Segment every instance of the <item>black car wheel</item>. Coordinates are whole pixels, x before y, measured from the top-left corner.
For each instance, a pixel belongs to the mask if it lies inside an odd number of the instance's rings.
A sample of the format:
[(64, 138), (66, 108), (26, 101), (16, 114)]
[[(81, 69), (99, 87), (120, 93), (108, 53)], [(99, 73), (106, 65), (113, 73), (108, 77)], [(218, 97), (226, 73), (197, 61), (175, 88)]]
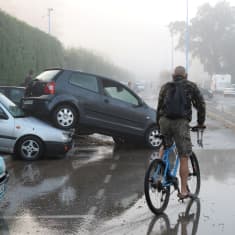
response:
[(19, 140), (19, 141), (16, 148), (16, 154), (21, 157), (21, 159), (30, 161), (39, 159), (43, 154), (44, 152), (44, 147), (42, 141), (38, 138), (34, 136), (26, 136)]
[(68, 105), (60, 105), (54, 110), (53, 115), (53, 121), (56, 126), (62, 129), (70, 129), (75, 127), (77, 122), (78, 122), (78, 116), (76, 111), (72, 106)]
[(157, 128), (158, 127), (153, 127), (149, 128), (146, 132), (145, 139), (147, 146), (153, 149), (157, 149), (160, 148), (161, 144), (162, 144), (162, 140), (159, 136), (159, 132)]

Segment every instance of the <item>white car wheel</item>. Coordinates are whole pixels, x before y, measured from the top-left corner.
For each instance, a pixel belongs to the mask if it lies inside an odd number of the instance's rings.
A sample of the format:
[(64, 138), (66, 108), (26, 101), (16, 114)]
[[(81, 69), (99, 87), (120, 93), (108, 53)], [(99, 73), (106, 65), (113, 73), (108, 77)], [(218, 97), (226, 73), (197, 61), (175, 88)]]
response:
[(43, 152), (44, 151), (42, 142), (39, 138), (32, 136), (25, 136), (27, 137), (23, 137), (19, 142), (17, 146), (17, 155), (19, 155), (22, 159), (27, 160), (34, 160), (38, 159), (42, 156)]

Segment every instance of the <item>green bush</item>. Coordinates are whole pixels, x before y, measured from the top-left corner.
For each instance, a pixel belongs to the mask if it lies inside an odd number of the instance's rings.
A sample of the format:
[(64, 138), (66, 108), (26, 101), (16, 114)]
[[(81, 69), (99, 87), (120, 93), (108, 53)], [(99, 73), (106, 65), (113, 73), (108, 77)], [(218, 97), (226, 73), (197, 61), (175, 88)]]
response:
[(101, 75), (111, 77), (118, 80), (126, 80), (130, 79), (130, 75), (127, 71), (120, 68), (105, 60), (102, 56), (92, 53), (92, 52), (82, 48), (78, 49), (74, 48), (65, 50), (62, 44), (54, 37), (42, 31), (12, 17), (0, 10), (0, 85), (20, 85), (24, 80), (30, 69), (32, 69), (36, 75), (45, 69), (55, 67), (64, 67), (72, 69), (81, 70), (85, 72), (97, 73)]

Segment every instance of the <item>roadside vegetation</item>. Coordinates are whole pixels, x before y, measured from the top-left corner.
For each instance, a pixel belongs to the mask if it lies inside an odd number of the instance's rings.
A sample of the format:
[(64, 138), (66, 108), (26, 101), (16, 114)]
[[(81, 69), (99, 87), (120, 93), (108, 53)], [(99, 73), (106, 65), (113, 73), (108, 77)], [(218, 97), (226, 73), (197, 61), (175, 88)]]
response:
[(35, 74), (39, 73), (46, 68), (57, 67), (62, 67), (94, 73), (120, 80), (128, 80), (131, 78), (131, 74), (127, 71), (115, 65), (106, 59), (104, 57), (84, 48), (72, 48), (66, 49), (58, 39), (36, 28), (32, 27), (25, 23), (7, 14), (0, 10), (0, 85), (20, 85), (23, 81), (29, 70), (33, 70)]

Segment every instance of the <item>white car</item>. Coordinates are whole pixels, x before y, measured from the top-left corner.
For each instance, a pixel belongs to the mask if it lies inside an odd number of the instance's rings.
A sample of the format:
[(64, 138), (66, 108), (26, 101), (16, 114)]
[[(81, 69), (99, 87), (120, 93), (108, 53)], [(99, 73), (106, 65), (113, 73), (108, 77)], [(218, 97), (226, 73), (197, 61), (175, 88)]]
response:
[(35, 160), (41, 157), (45, 154), (56, 155), (64, 154), (71, 148), (72, 144), (72, 139), (73, 131), (66, 131), (58, 129), (36, 118), (25, 115), (23, 111), (5, 96), (0, 92), (0, 151), (2, 152), (13, 153), (17, 156), (25, 160)]
[(232, 84), (231, 87), (224, 88), (224, 92), (223, 90), (224, 96), (235, 95), (235, 84)]

